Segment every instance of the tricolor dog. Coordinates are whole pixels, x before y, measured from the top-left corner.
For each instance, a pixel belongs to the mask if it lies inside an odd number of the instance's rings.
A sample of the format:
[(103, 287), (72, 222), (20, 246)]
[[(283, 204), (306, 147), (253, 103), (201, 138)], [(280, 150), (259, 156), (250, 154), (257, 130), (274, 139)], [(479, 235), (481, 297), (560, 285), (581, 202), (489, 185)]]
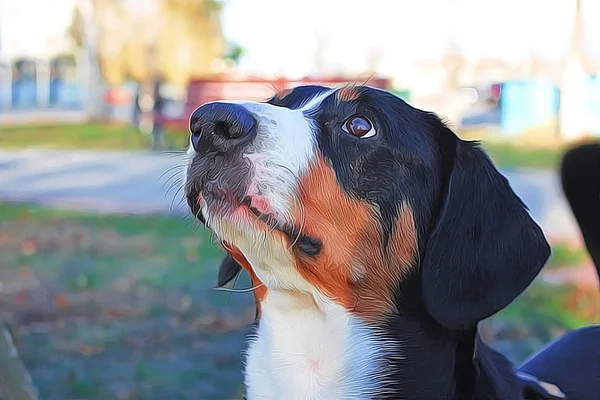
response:
[[(214, 232), (229, 254), (220, 271), (220, 284), (225, 284), (244, 268), (252, 278), (258, 318), (245, 355), (245, 382), (247, 399), (490, 399), (551, 398), (598, 399), (600, 395), (600, 329), (587, 328), (568, 334), (517, 372), (507, 360), (480, 340), (477, 323), (504, 308), (532, 282), (548, 258), (551, 250), (542, 232), (508, 184), (476, 143), (460, 140), (436, 115), (416, 109), (388, 92), (364, 86), (336, 89), (303, 85), (265, 102), (210, 102), (199, 107), (190, 117), (191, 141), (184, 188), (191, 212)], [(539, 366), (528, 368), (537, 358), (559, 352)]]

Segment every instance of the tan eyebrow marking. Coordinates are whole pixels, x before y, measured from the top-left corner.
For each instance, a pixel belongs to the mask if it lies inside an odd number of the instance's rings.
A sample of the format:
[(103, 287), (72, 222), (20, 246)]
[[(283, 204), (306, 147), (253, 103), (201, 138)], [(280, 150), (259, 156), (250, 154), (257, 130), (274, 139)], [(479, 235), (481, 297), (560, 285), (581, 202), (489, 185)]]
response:
[(360, 93), (357, 88), (355, 83), (353, 83), (345, 86), (340, 89), (336, 92), (336, 99), (341, 102), (353, 101), (358, 99), (360, 97)]

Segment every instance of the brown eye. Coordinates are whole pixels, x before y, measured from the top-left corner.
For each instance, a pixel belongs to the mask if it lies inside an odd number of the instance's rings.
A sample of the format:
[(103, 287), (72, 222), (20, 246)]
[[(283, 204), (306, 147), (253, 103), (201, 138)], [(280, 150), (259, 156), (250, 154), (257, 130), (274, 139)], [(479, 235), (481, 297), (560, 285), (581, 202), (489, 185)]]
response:
[(376, 132), (370, 121), (365, 117), (356, 115), (347, 119), (342, 128), (346, 132), (356, 137), (361, 138), (366, 138), (374, 136)]

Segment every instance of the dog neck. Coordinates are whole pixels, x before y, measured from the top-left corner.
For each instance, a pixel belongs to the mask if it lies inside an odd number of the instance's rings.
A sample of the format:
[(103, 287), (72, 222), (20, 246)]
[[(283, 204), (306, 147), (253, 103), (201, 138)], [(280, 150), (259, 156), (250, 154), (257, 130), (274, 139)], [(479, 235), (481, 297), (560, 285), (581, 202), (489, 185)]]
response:
[(340, 306), (316, 294), (270, 290), (268, 294), (261, 303), (261, 318), (255, 333), (251, 339), (247, 354), (245, 377), (248, 399), (304, 398), (309, 399), (368, 398), (378, 397), (380, 387), (379, 380), (385, 378), (384, 355), (392, 352), (395, 344), (387, 340), (378, 330), (366, 326)]
[(504, 357), (484, 344), (474, 330), (459, 335), (446, 332), (409, 316), (394, 316), (383, 326), (367, 326), (340, 306), (314, 294), (271, 290), (261, 303), (261, 318), (250, 340), (246, 358), (245, 379), (248, 399), (277, 399), (282, 398), (335, 399), (466, 398), (520, 398), (519, 386), (510, 364)]

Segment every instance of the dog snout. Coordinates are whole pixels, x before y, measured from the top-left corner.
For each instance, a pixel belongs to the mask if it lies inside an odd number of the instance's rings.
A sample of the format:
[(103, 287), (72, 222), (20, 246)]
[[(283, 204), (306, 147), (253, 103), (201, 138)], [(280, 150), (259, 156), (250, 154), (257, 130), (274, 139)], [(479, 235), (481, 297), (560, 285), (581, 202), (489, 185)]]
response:
[(190, 118), (191, 143), (194, 149), (198, 153), (223, 152), (250, 142), (256, 137), (257, 127), (257, 119), (243, 105), (230, 103), (218, 102), (206, 104), (200, 107), (193, 112)]

